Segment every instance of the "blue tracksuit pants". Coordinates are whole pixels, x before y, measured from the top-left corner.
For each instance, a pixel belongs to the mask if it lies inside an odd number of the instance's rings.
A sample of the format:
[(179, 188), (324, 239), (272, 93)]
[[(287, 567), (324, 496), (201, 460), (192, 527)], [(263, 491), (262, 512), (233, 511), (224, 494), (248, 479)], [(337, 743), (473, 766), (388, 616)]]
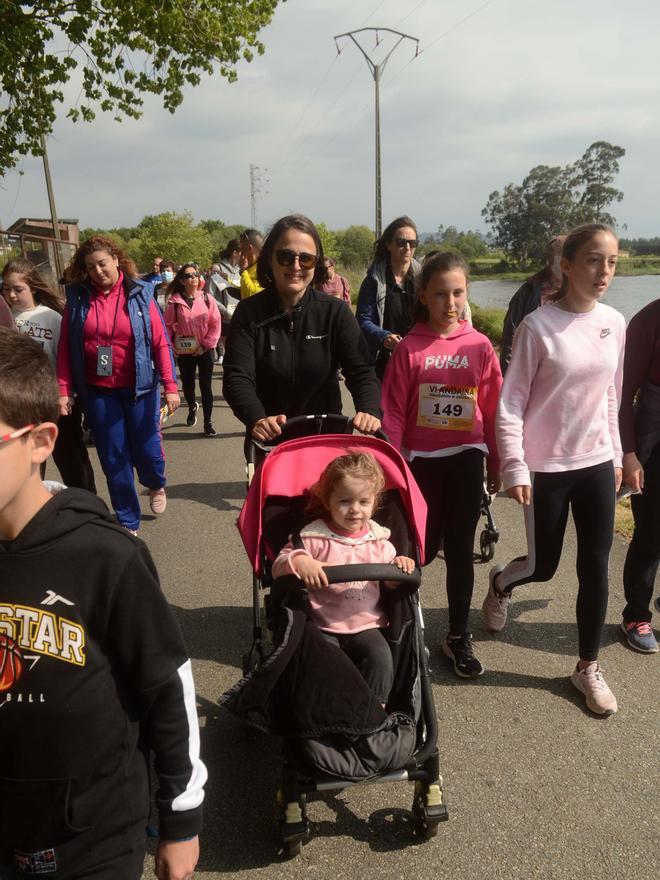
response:
[(107, 480), (112, 506), (121, 525), (134, 530), (139, 529), (141, 512), (134, 480), (134, 467), (137, 472), (140, 483), (151, 490), (165, 487), (165, 464), (160, 427), (160, 389), (157, 385), (151, 392), (135, 401), (133, 388), (125, 388), (104, 390), (97, 387), (88, 387), (84, 407), (87, 420), (95, 441), (99, 459)]

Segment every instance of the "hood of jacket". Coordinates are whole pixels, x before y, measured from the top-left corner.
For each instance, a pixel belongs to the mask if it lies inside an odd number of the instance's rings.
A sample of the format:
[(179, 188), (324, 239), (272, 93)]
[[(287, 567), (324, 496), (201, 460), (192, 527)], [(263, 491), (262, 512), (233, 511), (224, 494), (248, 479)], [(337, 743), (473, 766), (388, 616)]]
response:
[(431, 340), (437, 340), (440, 338), (447, 340), (453, 340), (475, 334), (480, 332), (476, 329), (465, 320), (460, 319), (458, 328), (453, 333), (446, 337), (439, 337), (437, 332), (433, 331), (425, 322), (417, 322), (411, 329), (407, 335), (409, 337), (426, 337)]
[(101, 521), (116, 529), (117, 524), (103, 501), (91, 493), (81, 489), (65, 489), (52, 497), (28, 523), (13, 541), (0, 541), (0, 560), (4, 554), (34, 553), (44, 551), (64, 536), (76, 531), (92, 521)]

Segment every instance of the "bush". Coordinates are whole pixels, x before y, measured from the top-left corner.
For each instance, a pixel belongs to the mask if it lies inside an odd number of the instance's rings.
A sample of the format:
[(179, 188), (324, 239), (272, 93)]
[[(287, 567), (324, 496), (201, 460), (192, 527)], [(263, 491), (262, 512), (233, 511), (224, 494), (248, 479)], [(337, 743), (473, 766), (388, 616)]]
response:
[(498, 346), (501, 344), (505, 311), (501, 309), (489, 307), (481, 307), (471, 302), (470, 306), (472, 313), (473, 326), (488, 337), (494, 346)]

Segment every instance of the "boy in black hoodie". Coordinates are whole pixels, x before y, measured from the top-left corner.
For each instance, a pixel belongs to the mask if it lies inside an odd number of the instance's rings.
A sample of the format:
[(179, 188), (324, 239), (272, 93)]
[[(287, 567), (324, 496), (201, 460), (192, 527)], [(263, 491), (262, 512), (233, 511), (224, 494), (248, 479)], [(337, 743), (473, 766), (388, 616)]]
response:
[(199, 759), (199, 736), (191, 668), (179, 630), (160, 587), (152, 559), (144, 544), (116, 524), (101, 500), (83, 490), (67, 489), (52, 497), (40, 480), (40, 464), (50, 456), (57, 433), (58, 390), (49, 361), (42, 349), (28, 337), (0, 328), (0, 879), (47, 875), (55, 879), (136, 880), (142, 875), (150, 803), (148, 757), (153, 752), (158, 785), (156, 800), (160, 817), (160, 839), (156, 855), (156, 876), (161, 880), (188, 880), (196, 865), (206, 769)]

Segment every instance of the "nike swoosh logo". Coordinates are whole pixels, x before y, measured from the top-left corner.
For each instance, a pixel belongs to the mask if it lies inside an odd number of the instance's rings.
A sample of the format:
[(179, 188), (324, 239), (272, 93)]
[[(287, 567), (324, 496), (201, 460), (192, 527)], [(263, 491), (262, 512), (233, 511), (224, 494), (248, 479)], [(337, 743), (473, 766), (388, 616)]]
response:
[(605, 338), (613, 332), (610, 328), (605, 328), (600, 331), (600, 338)]

